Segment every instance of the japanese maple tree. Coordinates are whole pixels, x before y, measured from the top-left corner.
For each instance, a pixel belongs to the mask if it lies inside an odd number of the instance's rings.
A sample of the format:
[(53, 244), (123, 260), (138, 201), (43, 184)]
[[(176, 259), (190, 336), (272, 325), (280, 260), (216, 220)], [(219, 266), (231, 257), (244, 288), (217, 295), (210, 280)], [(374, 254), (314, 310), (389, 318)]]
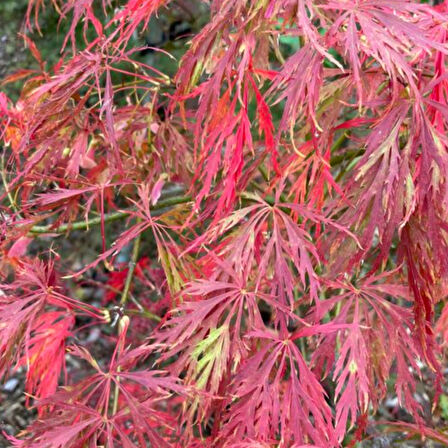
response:
[[(29, 0), (22, 38), (36, 60), (35, 66), (11, 73), (2, 84), (21, 83), (21, 96), (14, 100), (0, 92), (1, 179), (0, 214), (0, 378), (21, 374), (27, 406), (38, 410), (34, 422), (17, 434), (5, 434), (12, 446), (36, 448), (115, 447), (274, 447), (283, 448), (352, 446), (376, 432), (375, 426), (448, 444), (448, 435), (433, 427), (418, 390), (423, 375), (433, 383), (431, 403), (435, 410), (443, 385), (444, 350), (448, 340), (448, 132), (448, 1), (437, 5), (407, 0), (106, 0)], [(45, 62), (33, 37), (45, 33), (44, 8), (55, 8), (66, 33), (57, 63)], [(143, 35), (171, 21), (167, 40), (145, 46)], [(380, 411), (389, 396), (402, 408), (386, 421)], [(187, 14), (191, 25), (182, 33), (173, 31)]]

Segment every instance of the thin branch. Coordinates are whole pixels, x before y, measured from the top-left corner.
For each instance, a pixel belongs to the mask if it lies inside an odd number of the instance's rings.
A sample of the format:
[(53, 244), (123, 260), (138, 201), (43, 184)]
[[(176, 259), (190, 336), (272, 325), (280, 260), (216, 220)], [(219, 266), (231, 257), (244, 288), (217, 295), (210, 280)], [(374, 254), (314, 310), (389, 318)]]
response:
[(14, 211), (18, 214), (18, 210), (17, 205), (13, 197), (9, 188), (8, 183), (6, 176), (5, 169), (5, 153), (3, 152), (1, 159), (1, 176), (4, 189), (6, 193), (11, 206)]
[[(141, 240), (141, 234), (140, 232), (134, 241), (131, 258), (129, 262), (129, 266), (120, 302), (120, 306), (124, 307), (129, 297), (130, 288), (131, 286), (138, 258)], [(117, 413), (118, 408), (119, 388), (119, 383), (120, 379), (117, 375), (115, 386), (113, 405), (113, 416)], [(120, 371), (120, 366), (117, 367), (117, 373), (121, 372)], [(137, 222), (141, 222), (141, 218), (137, 218)]]
[[(128, 271), (126, 278), (125, 283), (120, 302), (120, 305), (123, 306), (125, 305), (128, 299), (130, 289), (136, 266), (138, 259), (139, 252), (141, 240), (141, 232), (135, 239), (133, 245), (132, 253), (131, 258), (129, 262), (129, 266)], [(137, 222), (139, 222), (142, 220), (138, 217)]]
[(360, 149), (348, 150), (341, 154), (332, 157), (330, 162), (331, 166), (337, 165), (342, 162), (345, 161), (351, 161), (356, 157), (363, 155), (365, 152), (365, 148), (358, 148)]
[(156, 322), (161, 322), (162, 318), (156, 314), (144, 309), (145, 310), (128, 309), (130, 310), (126, 310), (126, 314), (136, 315), (142, 317), (147, 318)]
[[(92, 226), (101, 225), (101, 216), (96, 217), (88, 220), (78, 221), (71, 223), (63, 224), (58, 227), (54, 228), (52, 224), (37, 226), (33, 226), (30, 230), (30, 234), (33, 235), (52, 233), (61, 234), (71, 230), (86, 230)], [(151, 208), (152, 216), (159, 216), (167, 211), (168, 208), (176, 205), (190, 202), (192, 200), (190, 196), (174, 196), (160, 201)], [(129, 216), (136, 209), (132, 207), (132, 209), (115, 212), (104, 215), (104, 222), (107, 223), (123, 219)]]
[[(331, 149), (331, 151), (332, 153), (340, 149), (343, 145), (348, 139), (349, 135), (347, 132), (342, 133), (339, 137), (334, 143)], [(335, 157), (332, 157), (330, 163), (331, 165), (333, 161), (334, 162)]]

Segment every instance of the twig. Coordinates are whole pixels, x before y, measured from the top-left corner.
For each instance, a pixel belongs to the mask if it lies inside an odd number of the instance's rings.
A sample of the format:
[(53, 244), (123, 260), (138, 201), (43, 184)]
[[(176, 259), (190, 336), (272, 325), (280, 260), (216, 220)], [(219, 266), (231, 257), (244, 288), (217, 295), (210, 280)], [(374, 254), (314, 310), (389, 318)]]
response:
[[(331, 149), (331, 152), (334, 152), (340, 149), (348, 138), (348, 136), (349, 136), (347, 132), (342, 133), (339, 137), (334, 143)], [(334, 160), (334, 156), (333, 158), (330, 160)]]
[(1, 159), (1, 175), (3, 186), (7, 195), (8, 199), (13, 210), (18, 214), (18, 210), (17, 205), (12, 195), (11, 194), (8, 184), (5, 172), (5, 153), (3, 153)]
[[(129, 261), (129, 265), (128, 272), (126, 278), (125, 283), (120, 302), (120, 305), (123, 306), (125, 305), (128, 299), (133, 277), (138, 259), (139, 252), (141, 240), (141, 232), (135, 239), (133, 245), (131, 260)], [(142, 220), (139, 218), (137, 218), (137, 222), (140, 222)]]
[(131, 310), (126, 310), (126, 314), (130, 314), (139, 316), (147, 318), (156, 322), (161, 322), (161, 317), (145, 309), (141, 310), (129, 309)]
[[(54, 228), (52, 224), (37, 226), (33, 226), (30, 230), (30, 235), (53, 233), (62, 234), (70, 230), (86, 230), (92, 226), (101, 225), (101, 217), (99, 216), (88, 220), (72, 222), (74, 223), (63, 224), (58, 227)], [(152, 216), (159, 216), (165, 212), (167, 208), (180, 204), (189, 202), (192, 200), (190, 196), (175, 196), (160, 201), (151, 208)], [(104, 218), (104, 222), (111, 222), (123, 219), (129, 216), (136, 208), (132, 208), (133, 209), (105, 214)]]
[(364, 148), (360, 148), (358, 149), (352, 150), (348, 150), (346, 151), (342, 154), (337, 155), (331, 158), (330, 162), (331, 166), (337, 165), (342, 162), (346, 160), (350, 161), (354, 159), (354, 158), (362, 155), (366, 152)]
[[(124, 307), (129, 297), (130, 288), (131, 286), (138, 258), (141, 240), (141, 232), (135, 239), (133, 245), (131, 259), (129, 262), (129, 266), (120, 302), (120, 306)], [(120, 377), (117, 376), (115, 384), (114, 397), (112, 415), (116, 415), (118, 408), (119, 386)], [(117, 373), (121, 372), (120, 371), (120, 366), (117, 367)], [(137, 222), (141, 222), (141, 218), (137, 218)]]

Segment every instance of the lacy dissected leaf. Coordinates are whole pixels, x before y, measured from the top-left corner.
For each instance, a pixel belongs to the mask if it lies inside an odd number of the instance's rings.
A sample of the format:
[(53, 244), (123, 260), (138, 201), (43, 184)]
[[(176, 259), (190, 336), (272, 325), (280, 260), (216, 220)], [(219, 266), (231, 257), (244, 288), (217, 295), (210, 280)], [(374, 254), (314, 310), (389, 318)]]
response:
[[(440, 266), (440, 261), (434, 259), (433, 251), (445, 248), (446, 240), (441, 231), (446, 224), (442, 222), (439, 231), (431, 232), (424, 231), (418, 216), (414, 216), (402, 233), (402, 245), (400, 249), (401, 256), (406, 262), (409, 285), (414, 297), (413, 309), (414, 313), (414, 332), (425, 359), (431, 368), (440, 374), (440, 365), (436, 355), (438, 351), (438, 345), (435, 339), (435, 333), (433, 329), (436, 302), (447, 293), (443, 290), (445, 277)], [(429, 237), (437, 237), (434, 242), (439, 243), (439, 247), (428, 244)]]
[(269, 294), (276, 298), (281, 305), (293, 307), (297, 299), (295, 293), (300, 286), (302, 290), (309, 289), (309, 296), (316, 301), (319, 288), (319, 279), (314, 269), (319, 265), (320, 257), (316, 248), (311, 241), (310, 230), (313, 225), (325, 223), (351, 237), (354, 237), (337, 224), (302, 205), (277, 200), (272, 206), (255, 195), (245, 196), (257, 203), (234, 212), (228, 217), (221, 220), (205, 237), (212, 241), (232, 229), (232, 233), (219, 248), (219, 252), (237, 269), (247, 273), (256, 266), (256, 280), (257, 289), (262, 287), (267, 278), (269, 286)]
[(0, 311), (2, 314), (0, 320), (0, 375), (3, 377), (7, 372), (19, 359), (21, 350), (25, 341), (30, 335), (33, 322), (41, 311), (43, 307), (42, 301), (36, 300), (32, 297), (19, 298), (8, 295), (2, 292), (0, 299)]
[(298, 51), (283, 65), (282, 70), (274, 79), (268, 94), (271, 94), (276, 91), (281, 91), (275, 101), (278, 103), (285, 100), (283, 115), (278, 128), (280, 132), (293, 129), (298, 117), (302, 117), (305, 111), (313, 119), (315, 124), (317, 124), (316, 111), (321, 86), (323, 82), (322, 75), (322, 56), (309, 44)]
[(358, 89), (358, 96), (362, 99), (364, 90), (361, 79), (362, 65), (368, 57), (375, 59), (389, 76), (394, 84), (395, 99), (398, 93), (398, 82), (401, 78), (409, 85), (416, 95), (420, 95), (415, 79), (414, 70), (411, 64), (423, 53), (435, 49), (446, 53), (446, 48), (427, 36), (429, 30), (425, 26), (427, 16), (434, 16), (436, 13), (425, 5), (416, 2), (400, 1), (371, 0), (358, 2), (358, 4), (339, 1), (330, 1), (323, 8), (331, 10), (339, 10), (340, 14), (334, 22), (328, 31), (330, 35), (334, 33), (349, 61)]
[[(17, 268), (15, 281), (7, 285), (2, 285), (2, 294), (0, 298), (0, 372), (1, 376), (5, 375), (12, 366), (25, 363), (28, 368), (28, 374), (27, 387), (39, 394), (45, 394), (55, 386), (55, 382), (63, 363), (63, 341), (68, 334), (67, 330), (74, 323), (69, 319), (60, 321), (56, 318), (62, 314), (55, 313), (44, 313), (46, 306), (54, 306), (67, 310), (80, 310), (84, 313), (98, 319), (102, 319), (101, 313), (93, 306), (81, 303), (62, 294), (60, 287), (57, 283), (53, 260), (46, 263), (34, 260), (29, 262), (22, 262)], [(37, 367), (37, 358), (42, 355), (42, 349), (48, 355), (55, 349), (54, 356), (40, 361)], [(51, 338), (51, 333), (58, 329), (58, 335), (49, 342), (45, 342), (45, 338)], [(41, 379), (38, 374), (39, 369), (47, 372), (45, 380)], [(50, 367), (49, 362), (54, 363)]]
[(400, 404), (413, 411), (416, 416), (421, 409), (414, 397), (416, 383), (415, 376), (421, 372), (418, 364), (421, 354), (410, 331), (413, 324), (411, 308), (399, 304), (401, 300), (411, 301), (407, 287), (389, 281), (392, 274), (384, 273), (377, 276), (368, 277), (353, 284), (346, 282), (330, 282), (331, 288), (340, 288), (343, 293), (330, 298), (321, 305), (329, 311), (337, 305), (339, 311), (333, 321), (337, 324), (345, 322), (353, 324), (350, 329), (341, 331), (339, 335), (333, 334), (323, 336), (317, 349), (313, 355), (313, 359), (319, 370), (326, 368), (327, 374), (334, 364), (333, 378), (336, 382), (335, 396), (336, 404), (336, 430), (340, 436), (345, 433), (347, 421), (353, 426), (359, 414), (366, 412), (371, 403), (375, 409), (386, 394), (386, 380), (396, 373), (395, 389)]
[(73, 315), (57, 311), (51, 311), (40, 315), (36, 320), (31, 331), (31, 336), (27, 343), (24, 356), (19, 360), (18, 365), (27, 367), (26, 389), (29, 394), (39, 399), (48, 397), (55, 392), (62, 372), (66, 373), (65, 364), (65, 341), (70, 335), (75, 322)]
[(141, 23), (145, 29), (146, 28), (152, 15), (157, 12), (158, 8), (159, 8), (166, 3), (169, 3), (169, 0), (129, 0), (120, 11), (119, 9), (107, 26), (109, 26), (114, 23), (119, 23), (116, 32), (119, 32), (119, 44), (125, 46), (132, 35)]
[[(320, 446), (337, 446), (336, 435), (333, 427), (331, 410), (326, 400), (326, 394), (317, 377), (312, 373), (295, 343), (293, 338), (283, 338), (266, 330), (253, 332), (250, 336), (260, 340), (261, 347), (241, 366), (232, 384), (231, 395), (233, 399), (228, 402), (229, 408), (223, 434), (226, 440), (242, 440), (246, 437), (267, 441), (274, 440), (278, 437), (287, 445), (302, 444), (312, 441)], [(309, 336), (320, 332), (334, 331), (338, 328), (317, 328), (297, 332), (296, 337)]]
[(37, 448), (49, 446), (73, 448), (83, 443), (94, 447), (98, 443), (113, 447), (123, 446), (130, 447), (144, 446), (146, 439), (154, 446), (170, 447), (169, 437), (172, 421), (170, 416), (157, 407), (161, 398), (167, 398), (173, 392), (182, 393), (182, 388), (176, 379), (162, 371), (152, 370), (134, 370), (135, 365), (150, 354), (151, 349), (148, 345), (134, 349), (124, 348), (126, 330), (122, 330), (115, 351), (107, 370), (102, 370), (98, 363), (86, 349), (74, 346), (69, 353), (86, 361), (95, 372), (79, 383), (64, 387), (53, 395), (40, 402), (41, 406), (51, 405), (51, 410), (42, 420), (37, 422), (24, 432), (24, 439), (16, 442), (16, 446)]
[(400, 148), (400, 130), (408, 113), (408, 106), (404, 104), (393, 109), (381, 120), (370, 134), (366, 143), (366, 151), (359, 162), (356, 175), (351, 185), (347, 187), (347, 194), (359, 191), (359, 195), (356, 199), (357, 208), (348, 207), (344, 217), (345, 222), (362, 231), (361, 245), (366, 248), (371, 246), (375, 231), (378, 231), (378, 237), (383, 256), (390, 247), (392, 238), (400, 225), (404, 225), (414, 206), (414, 184), (410, 170), (408, 158), (410, 149), (409, 145), (402, 150)]
[(164, 327), (155, 336), (157, 342), (166, 347), (161, 359), (167, 359), (173, 356), (179, 355), (178, 359), (172, 367), (176, 373), (185, 372), (185, 383), (193, 386), (199, 395), (193, 398), (188, 408), (188, 417), (191, 423), (195, 418), (203, 419), (208, 412), (213, 399), (222, 400), (219, 396), (227, 381), (230, 373), (236, 368), (249, 349), (242, 336), (255, 327), (262, 327), (263, 323), (256, 299), (263, 298), (268, 304), (272, 301), (264, 294), (259, 295), (249, 290), (244, 278), (225, 262), (215, 259), (216, 269), (211, 278), (192, 282), (183, 292), (185, 300), (177, 309), (173, 310)]
[[(54, 172), (61, 166), (70, 168), (66, 174), (77, 175), (81, 161), (85, 164), (93, 163), (101, 148), (101, 156), (105, 157), (111, 170), (118, 170), (122, 172), (122, 164), (115, 126), (115, 114), (113, 110), (114, 88), (112, 84), (110, 72), (128, 73), (126, 66), (118, 68), (116, 64), (126, 61), (128, 65), (137, 65), (130, 58), (130, 53), (124, 53), (120, 59), (116, 56), (112, 56), (113, 50), (110, 46), (104, 45), (95, 52), (85, 50), (77, 54), (52, 78), (47, 77), (31, 87), (29, 92), (21, 98), (19, 112), (21, 130), (20, 141), (17, 151), (28, 156), (26, 161), (17, 171), (16, 182), (39, 168), (43, 173)], [(85, 138), (81, 141), (78, 132), (86, 131), (106, 139), (111, 150), (104, 151), (104, 147), (96, 148), (95, 155), (87, 152), (92, 148), (85, 148)], [(97, 114), (93, 113), (85, 105), (93, 99), (101, 105)], [(153, 78), (142, 69), (134, 74), (151, 83)]]

